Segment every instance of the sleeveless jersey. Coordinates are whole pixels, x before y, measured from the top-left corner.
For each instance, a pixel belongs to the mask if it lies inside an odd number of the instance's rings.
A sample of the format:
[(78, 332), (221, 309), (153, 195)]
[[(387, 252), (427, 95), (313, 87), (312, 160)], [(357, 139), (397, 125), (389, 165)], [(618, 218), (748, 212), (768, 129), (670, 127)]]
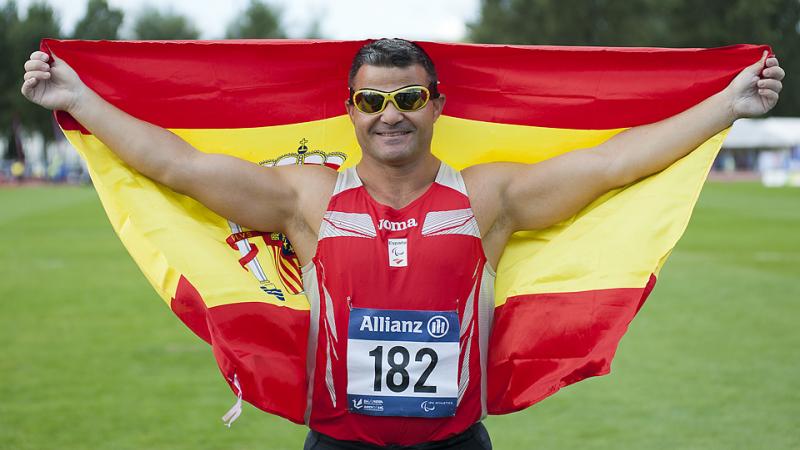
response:
[[(486, 367), (488, 342), (493, 315), (494, 273), (486, 261), (477, 224), (461, 174), (442, 162), (434, 183), (419, 197), (399, 210), (376, 202), (366, 191), (353, 167), (340, 173), (319, 231), (317, 251), (312, 261), (303, 267), (303, 283), (311, 308), (307, 370), (309, 382), (305, 420), (311, 429), (337, 439), (366, 442), (378, 445), (408, 445), (444, 439), (463, 431), (486, 415)], [(449, 341), (441, 343), (394, 342), (356, 340), (356, 333), (390, 334), (402, 340), (410, 336), (426, 336), (429, 341)], [(366, 376), (362, 388), (354, 386), (355, 375), (348, 386), (348, 368), (358, 366)], [(407, 405), (407, 409), (385, 412), (382, 398)], [(375, 394), (401, 397), (362, 397), (356, 394), (373, 387), (373, 365)], [(438, 372), (451, 374), (438, 388), (432, 380)], [(419, 416), (444, 412), (448, 404), (456, 409), (443, 417)], [(438, 398), (447, 390), (451, 399)], [(451, 363), (444, 363), (446, 352)]]

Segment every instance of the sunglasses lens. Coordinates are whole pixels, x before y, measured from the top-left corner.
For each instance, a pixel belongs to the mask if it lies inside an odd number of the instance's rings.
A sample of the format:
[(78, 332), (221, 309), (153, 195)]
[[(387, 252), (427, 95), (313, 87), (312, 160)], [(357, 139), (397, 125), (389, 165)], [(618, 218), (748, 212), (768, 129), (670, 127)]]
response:
[(384, 102), (384, 95), (378, 92), (360, 91), (355, 94), (353, 100), (356, 107), (362, 112), (370, 114), (378, 112), (381, 110)]
[(418, 87), (412, 87), (398, 92), (394, 95), (394, 99), (399, 109), (405, 111), (415, 111), (424, 107), (428, 99), (428, 92)]

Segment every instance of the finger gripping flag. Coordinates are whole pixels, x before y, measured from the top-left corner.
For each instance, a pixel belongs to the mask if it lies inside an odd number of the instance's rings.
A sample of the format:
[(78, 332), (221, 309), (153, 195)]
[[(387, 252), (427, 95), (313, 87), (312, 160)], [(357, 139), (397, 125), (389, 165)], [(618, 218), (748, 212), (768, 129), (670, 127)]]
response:
[[(684, 230), (703, 183), (724, 136), (722, 132), (661, 173), (605, 194), (573, 217), (548, 229), (514, 234), (497, 269), (494, 318), (487, 371), (489, 413), (500, 414), (524, 409), (571, 383), (607, 373), (620, 338), (654, 286), (658, 272)], [(306, 364), (310, 315), (297, 258), (287, 237), (272, 230), (250, 230), (216, 215), (197, 202), (151, 181), (128, 167), (67, 113), (57, 112), (57, 119), (68, 139), (86, 159), (91, 177), (114, 229), (155, 290), (190, 329), (211, 345), (220, 369), (237, 394), (261, 409), (302, 424), (307, 400)], [(41, 47), (68, 61), (86, 84), (111, 103), (137, 117), (170, 130), (201, 151), (229, 154), (264, 166), (314, 164), (337, 169), (356, 165), (361, 154), (345, 109), (349, 63), (363, 42), (300, 41), (148, 42), (66, 41), (47, 39)], [(724, 88), (737, 72), (758, 59), (766, 47), (745, 45), (713, 49), (681, 49), (493, 46), (420, 42), (436, 64), (447, 103), (434, 133), (433, 153), (457, 169), (490, 161), (534, 163), (577, 149), (595, 146), (628, 128), (661, 120), (688, 108)], [(255, 208), (270, 204), (267, 199), (253, 199)]]

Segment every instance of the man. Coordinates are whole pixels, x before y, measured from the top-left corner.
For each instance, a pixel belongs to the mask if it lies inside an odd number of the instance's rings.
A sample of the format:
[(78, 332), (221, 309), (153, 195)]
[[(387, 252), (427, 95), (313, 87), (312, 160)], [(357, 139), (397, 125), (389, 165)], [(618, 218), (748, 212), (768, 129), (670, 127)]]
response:
[(630, 129), (596, 147), (572, 152), (535, 165), (497, 163), (474, 166), (457, 173), (430, 154), (433, 127), (445, 104), (445, 97), (438, 93), (435, 67), (422, 49), (404, 40), (381, 40), (365, 45), (354, 58), (349, 78), (350, 94), (346, 106), (362, 151), (362, 162), (338, 175), (322, 167), (293, 166), (265, 169), (233, 157), (200, 153), (168, 131), (136, 119), (110, 105), (85, 86), (65, 62), (36, 51), (27, 62), (23, 95), (46, 108), (66, 110), (133, 168), (176, 191), (192, 196), (220, 215), (253, 229), (282, 231), (289, 237), (303, 266), (303, 283), (311, 305), (310, 399), (307, 421), (312, 429), (305, 448), (372, 448), (389, 445), (415, 445), (419, 448), (491, 448), (480, 420), (486, 414), (484, 372), (495, 267), (513, 231), (545, 228), (571, 216), (603, 193), (664, 169), (740, 117), (760, 116), (776, 104), (784, 73), (775, 58), (763, 58), (740, 73), (727, 88), (690, 109), (658, 123)]

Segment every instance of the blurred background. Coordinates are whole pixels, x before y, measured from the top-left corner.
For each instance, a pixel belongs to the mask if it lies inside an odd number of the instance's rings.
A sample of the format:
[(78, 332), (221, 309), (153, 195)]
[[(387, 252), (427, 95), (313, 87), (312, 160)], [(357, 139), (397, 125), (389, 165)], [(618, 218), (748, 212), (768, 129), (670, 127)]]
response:
[(726, 140), (686, 233), (661, 274), (657, 287), (621, 344), (611, 376), (584, 381), (523, 412), (487, 420), (497, 448), (800, 449), (800, 333), (796, 323), (800, 317), (800, 12), (800, 0), (408, 0), (403, 2), (294, 0), (170, 1), (166, 5), (136, 0), (0, 0), (0, 207), (0, 449), (93, 448), (300, 448), (306, 430), (248, 407), (230, 431), (217, 421), (233, 401), (208, 348), (165, 309), (114, 235), (79, 158), (63, 138), (50, 113), (25, 101), (19, 92), (25, 60), (43, 37), (86, 39), (370, 38), (397, 37), (419, 40), (490, 43), (623, 46), (710, 47), (741, 43), (770, 44), (788, 73), (779, 104), (767, 118), (738, 121)]

